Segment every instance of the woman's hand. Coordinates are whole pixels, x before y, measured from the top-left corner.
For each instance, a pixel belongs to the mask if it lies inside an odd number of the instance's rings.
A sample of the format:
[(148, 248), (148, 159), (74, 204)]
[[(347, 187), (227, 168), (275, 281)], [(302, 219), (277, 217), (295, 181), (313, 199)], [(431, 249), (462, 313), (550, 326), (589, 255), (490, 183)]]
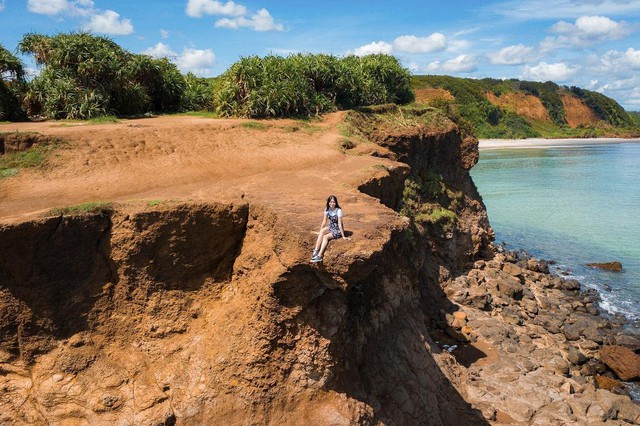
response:
[(350, 237), (343, 236), (343, 240), (351, 241), (349, 240), (351, 240)]

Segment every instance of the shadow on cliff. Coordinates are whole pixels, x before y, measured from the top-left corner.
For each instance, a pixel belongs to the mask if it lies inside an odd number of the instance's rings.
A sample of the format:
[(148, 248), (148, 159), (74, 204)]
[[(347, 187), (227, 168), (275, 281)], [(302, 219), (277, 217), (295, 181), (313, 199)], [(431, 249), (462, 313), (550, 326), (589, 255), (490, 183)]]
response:
[[(433, 357), (437, 356), (448, 357), (431, 338), (430, 325), (434, 320), (424, 315), (425, 296), (432, 293), (421, 287), (439, 288), (438, 282), (423, 282), (402, 247), (402, 235), (398, 231), (382, 252), (375, 255), (364, 264), (353, 263), (343, 278), (347, 284), (338, 281), (323, 269), (300, 265), (289, 271), (274, 287), (274, 294), (283, 305), (290, 307), (301, 307), (300, 312), (285, 328), (301, 330), (310, 327), (330, 342), (329, 352), (334, 364), (331, 376), (327, 378), (322, 388), (344, 394), (369, 406), (374, 414), (371, 418), (359, 418), (360, 424), (437, 425), (466, 424), (488, 424), (480, 412), (467, 403), (451, 382), (460, 378), (449, 377), (455, 369), (444, 372)], [(454, 309), (443, 305), (440, 309)]]
[(27, 222), (14, 226), (1, 227), (0, 232), (0, 296), (6, 307), (0, 320), (0, 343), (11, 352), (19, 354), (28, 361), (35, 355), (49, 349), (54, 339), (63, 339), (87, 328), (87, 314), (93, 307), (95, 302), (102, 294), (104, 284), (118, 280), (111, 256), (110, 236), (111, 224), (109, 212), (88, 215), (52, 217), (35, 222)]

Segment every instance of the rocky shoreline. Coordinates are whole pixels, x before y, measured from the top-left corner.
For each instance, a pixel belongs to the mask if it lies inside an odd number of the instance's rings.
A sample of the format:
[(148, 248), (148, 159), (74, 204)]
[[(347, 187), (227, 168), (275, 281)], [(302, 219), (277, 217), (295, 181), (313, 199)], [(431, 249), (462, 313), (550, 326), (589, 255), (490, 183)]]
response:
[(441, 324), (441, 345), (452, 353), (459, 363), (467, 367), (468, 378), (464, 389), (458, 389), (490, 421), (507, 424), (640, 424), (640, 403), (633, 401), (623, 380), (640, 380), (640, 336), (624, 328), (625, 318), (606, 315), (599, 310), (597, 292), (583, 289), (579, 282), (550, 273), (548, 263), (531, 257), (525, 253), (508, 251), (498, 245), (494, 259), (477, 261), (467, 274), (441, 282), (444, 292), (458, 309), (445, 314), (447, 324)]

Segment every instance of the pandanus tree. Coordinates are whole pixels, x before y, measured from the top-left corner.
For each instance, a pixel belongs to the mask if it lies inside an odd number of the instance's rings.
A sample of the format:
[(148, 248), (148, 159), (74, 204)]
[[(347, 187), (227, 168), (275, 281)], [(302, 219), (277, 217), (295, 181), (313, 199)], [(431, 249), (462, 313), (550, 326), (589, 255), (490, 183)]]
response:
[(19, 95), (24, 83), (24, 67), (19, 59), (0, 44), (0, 121), (9, 120), (18, 120), (26, 118), (19, 101)]
[(165, 59), (156, 59), (149, 56), (130, 53), (108, 38), (81, 32), (49, 36), (38, 34), (26, 34), (19, 45), (20, 52), (32, 54), (42, 71), (31, 83), (24, 100), (31, 114), (41, 114), (50, 118), (79, 118), (84, 119), (107, 114), (124, 115), (134, 115), (150, 112), (170, 112), (179, 110), (185, 86), (184, 78), (175, 65)]
[(410, 73), (393, 57), (388, 55), (350, 56), (339, 58), (329, 55), (296, 54), (285, 57), (270, 55), (262, 58), (255, 56), (242, 58), (231, 66), (218, 80), (215, 103), (217, 110), (221, 115), (255, 117), (310, 116), (333, 110), (367, 105), (387, 103), (406, 103), (412, 101), (414, 97), (410, 84)]

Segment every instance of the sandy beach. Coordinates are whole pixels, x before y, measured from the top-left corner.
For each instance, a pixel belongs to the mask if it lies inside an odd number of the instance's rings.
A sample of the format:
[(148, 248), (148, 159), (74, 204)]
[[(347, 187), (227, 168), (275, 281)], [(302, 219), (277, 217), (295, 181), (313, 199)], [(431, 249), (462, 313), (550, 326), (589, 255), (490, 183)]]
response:
[(479, 139), (479, 149), (489, 149), (538, 148), (561, 147), (585, 146), (594, 145), (603, 145), (623, 143), (640, 143), (640, 138), (625, 139), (623, 138), (578, 138), (556, 139), (531, 138), (529, 139)]

